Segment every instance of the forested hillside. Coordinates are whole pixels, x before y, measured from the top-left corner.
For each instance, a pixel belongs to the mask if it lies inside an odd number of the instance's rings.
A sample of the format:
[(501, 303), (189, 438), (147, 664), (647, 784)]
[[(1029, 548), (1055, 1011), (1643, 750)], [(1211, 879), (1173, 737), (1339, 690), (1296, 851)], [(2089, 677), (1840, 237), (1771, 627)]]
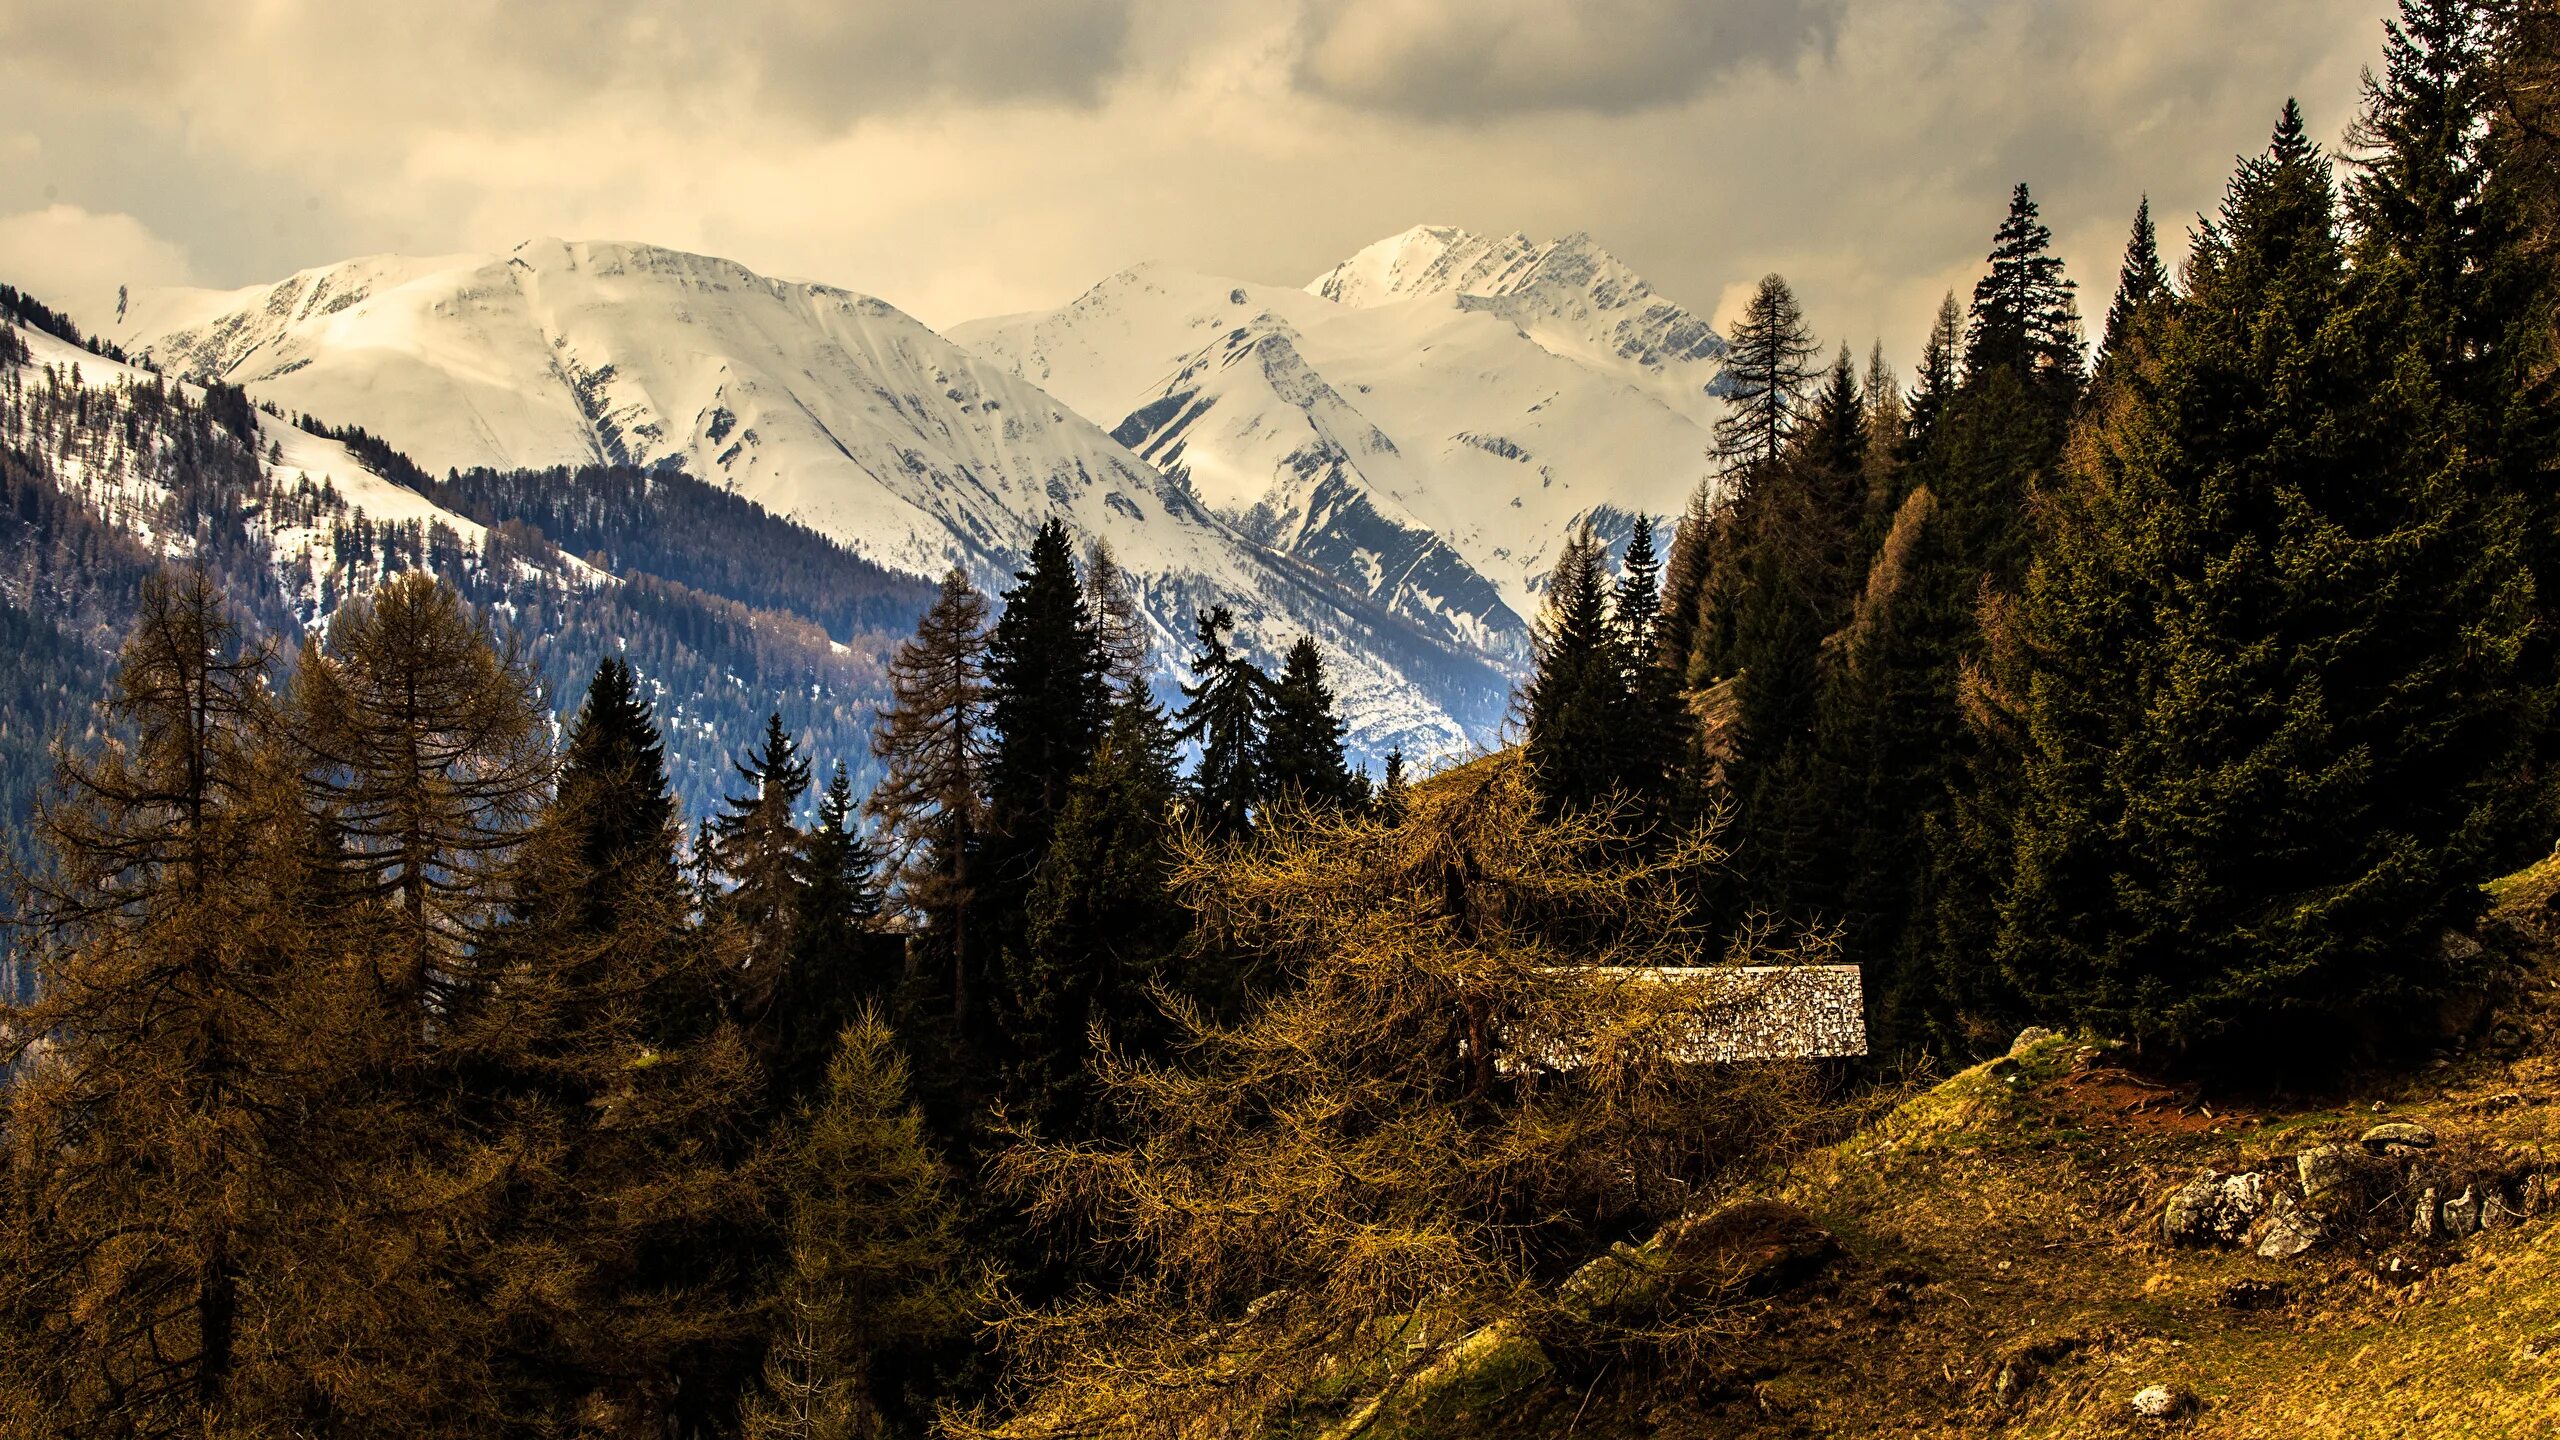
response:
[[(53, 710), (12, 712), (0, 781), (19, 818), (46, 775), (45, 738), (103, 692), (89, 687), (123, 632), (142, 578), (159, 562), (182, 559), (211, 573), (247, 621), (291, 649), (348, 598), (407, 568), (424, 568), (455, 583), (523, 649), (555, 705), (571, 705), (601, 656), (627, 654), (667, 710), (678, 793), (699, 810), (724, 792), (741, 741), (777, 705), (828, 757), (870, 774), (867, 730), (889, 644), (920, 612), (930, 588), (866, 564), (818, 535), (676, 473), (600, 470), (524, 476), (480, 472), (436, 482), (370, 435), (307, 418), (296, 428), (254, 410), (236, 389), (177, 385), (95, 355), (57, 347), (41, 364), (14, 330), (8, 378), (0, 382), (0, 436), (10, 501), (6, 595), (22, 624), (75, 637), (69, 648), (39, 644), (15, 661)], [(305, 468), (304, 436), (338, 443), (340, 469), (358, 465), (381, 489), (351, 496)], [(79, 334), (68, 322), (19, 297), (23, 324), (55, 340)], [(387, 495), (414, 516), (367, 512)]]
[[(1516, 746), (1371, 784), (1345, 745), (1344, 656), (1319, 632), (1262, 656), (1210, 595), (1168, 656), (1144, 582), (1053, 514), (991, 595), (959, 564), (922, 596), (672, 473), (414, 476), (352, 431), (330, 437), (122, 366), (102, 384), (53, 327), (2, 329), (8, 590), (24, 689), (65, 715), (60, 776), (13, 907), (22, 977), (0, 1025), (0, 1433), (25, 1437), (734, 1440), (1971, 1434), (2542, 1434), (2560, 1318), (2560, 860), (2560, 583), (2560, 3), (2403, 0), (2356, 116), (2311, 118), (2281, 96), (2174, 274), (2141, 205), (2096, 345), (2033, 193), (2015, 187), (1969, 297), (1949, 294), (1913, 373), (1822, 340), (1782, 275), (1758, 281), (1731, 335), (1719, 464), (1659, 553), (1652, 516), (1574, 534), (1545, 582)], [(1863, 976), (1866, 1044), (1766, 1045), (1772, 977)], [(113, 646), (109, 705), (69, 722)]]

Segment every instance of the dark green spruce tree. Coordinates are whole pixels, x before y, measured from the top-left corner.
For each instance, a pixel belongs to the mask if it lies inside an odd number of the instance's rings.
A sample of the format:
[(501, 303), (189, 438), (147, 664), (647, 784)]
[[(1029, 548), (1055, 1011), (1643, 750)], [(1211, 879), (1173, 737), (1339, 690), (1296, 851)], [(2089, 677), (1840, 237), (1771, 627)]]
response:
[(2161, 261), (2147, 195), (2141, 199), (2121, 267), (2117, 289), (2108, 311), (2096, 364), (2102, 375), (2123, 353), (2158, 302), (2171, 293), (2171, 281)]
[(773, 1017), (772, 1073), (775, 1093), (788, 1098), (807, 1095), (822, 1077), (837, 1036), (866, 1007), (884, 1008), (901, 974), (895, 939), (877, 934), (885, 903), (882, 880), (885, 857), (880, 847), (861, 831), (847, 767), (837, 762), (805, 840), (806, 875), (792, 952)]
[(1368, 799), (1364, 782), (1349, 769), (1343, 750), (1344, 725), (1335, 707), (1335, 696), (1326, 681), (1322, 656), (1312, 637), (1301, 636), (1286, 653), (1281, 674), (1271, 685), (1264, 748), (1267, 786), (1273, 796), (1313, 809), (1338, 810), (1358, 807)]
[(1524, 752), (1544, 805), (1557, 812), (1609, 802), (1619, 790), (1617, 722), (1624, 716), (1627, 662), (1609, 612), (1604, 547), (1588, 526), (1568, 540), (1549, 579), (1543, 611), (1537, 629), (1537, 669), (1527, 689)]
[(2533, 616), (2522, 507), (2464, 475), (2465, 437), (2441, 421), (2447, 355), (2404, 307), (2361, 305), (2336, 217), (2329, 165), (2289, 103), (2266, 152), (2242, 164), (2189, 266), (2189, 294), (2107, 406), (2056, 504), (2051, 539), (1993, 648), (2019, 753), (2013, 883), (2001, 902), (1998, 956), (2008, 978), (2037, 1009), (2205, 1065), (2329, 1069), (2367, 1042), (2407, 1042), (2409, 1016), (2450, 981), (2435, 939), (2474, 916), (2517, 809), (2532, 802), (2530, 750), (2549, 701), (2521, 675)]
[(808, 878), (806, 840), (796, 815), (810, 784), (810, 766), (776, 714), (769, 716), (762, 738), (735, 767), (746, 789), (724, 798), (722, 811), (711, 819), (710, 832), (717, 869), (726, 883), (710, 907), (717, 919), (735, 931), (739, 948), (738, 971), (730, 981), (740, 1012), (762, 1026), (793, 952)]
[(1265, 728), (1268, 716), (1270, 680), (1262, 670), (1232, 647), (1233, 616), (1225, 606), (1202, 612), (1197, 621), (1197, 648), (1190, 664), (1194, 679), (1181, 687), (1185, 702), (1178, 715), (1177, 738), (1198, 745), (1201, 752), (1188, 788), (1193, 811), (1204, 831), (1217, 838), (1241, 837), (1252, 833), (1255, 815), (1268, 796), (1265, 759)]
[(1177, 794), (1173, 738), (1165, 716), (1143, 686), (1121, 695), (1092, 762), (1075, 782), (1031, 890), (1025, 964), (1018, 971), (1012, 1049), (1005, 1063), (1005, 1098), (1011, 1115), (1054, 1135), (1096, 1133), (1111, 1120), (1093, 1109), (1088, 1079), (1093, 1028), (1098, 1024), (1117, 1046), (1142, 1054), (1155, 1050), (1166, 1036), (1149, 987), (1161, 984), (1184, 988), (1174, 966), (1188, 923), (1170, 888), (1172, 857), (1166, 842)]

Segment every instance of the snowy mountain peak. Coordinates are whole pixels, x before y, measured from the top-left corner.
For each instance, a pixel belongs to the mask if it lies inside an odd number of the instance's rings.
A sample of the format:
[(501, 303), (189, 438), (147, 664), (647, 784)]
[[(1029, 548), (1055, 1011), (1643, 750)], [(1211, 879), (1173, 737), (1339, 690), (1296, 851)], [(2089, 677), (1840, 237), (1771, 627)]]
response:
[(1345, 305), (1372, 306), (1425, 296), (1450, 294), (1492, 295), (1504, 293), (1518, 276), (1534, 264), (1542, 248), (1518, 233), (1498, 239), (1479, 235), (1458, 227), (1421, 225), (1369, 245), (1305, 286), (1308, 292)]
[(1306, 292), (1347, 306), (1370, 308), (1406, 303), (1435, 302), (1495, 315), (1559, 354), (1634, 371), (1640, 382), (1694, 419), (1711, 419), (1710, 396), (1718, 393), (1725, 344), (1706, 319), (1659, 295), (1643, 278), (1582, 231), (1543, 244), (1518, 233), (1496, 238), (1449, 226), (1420, 226), (1374, 243), (1307, 284)]

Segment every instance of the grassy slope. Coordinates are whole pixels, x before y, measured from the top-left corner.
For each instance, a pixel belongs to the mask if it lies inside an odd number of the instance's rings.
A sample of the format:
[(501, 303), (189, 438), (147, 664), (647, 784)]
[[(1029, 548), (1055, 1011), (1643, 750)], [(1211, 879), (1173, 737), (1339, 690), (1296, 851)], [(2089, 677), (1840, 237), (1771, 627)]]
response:
[[(2560, 1161), (2560, 1028), (2549, 1008), (2560, 969), (2546, 962), (2520, 1015), (2530, 1039), (2504, 1057), (2454, 1058), (2419, 1075), (2308, 1103), (2264, 1103), (2243, 1114), (2127, 1077), (2095, 1046), (2058, 1038), (1923, 1091), (1800, 1170), (1780, 1191), (1837, 1234), (1847, 1254), (1820, 1277), (1764, 1306), (1749, 1326), (1683, 1372), (1530, 1348), (1352, 1429), (1383, 1436), (1997, 1436), (2462, 1437), (2560, 1436), (2560, 1214), (2444, 1247), (2320, 1248), (2289, 1261), (2167, 1247), (2155, 1237), (2162, 1199), (2201, 1166), (2223, 1168), (2353, 1137), (2380, 1118), (2414, 1120), (2434, 1128), (2449, 1149)], [(2203, 1402), (2190, 1418), (2168, 1423), (2136, 1419), (2129, 1397), (2155, 1381), (2186, 1388)], [(2522, 914), (2560, 886), (2560, 865), (2501, 888), (2501, 905)], [(2414, 1284), (2381, 1276), (2393, 1256), (2424, 1273)]]

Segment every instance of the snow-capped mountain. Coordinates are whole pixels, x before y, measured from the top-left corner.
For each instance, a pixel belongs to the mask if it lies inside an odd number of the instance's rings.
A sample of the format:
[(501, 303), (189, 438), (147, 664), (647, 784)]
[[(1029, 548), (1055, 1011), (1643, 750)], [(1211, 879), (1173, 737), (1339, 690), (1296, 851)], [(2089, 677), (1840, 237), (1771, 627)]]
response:
[(502, 255), (358, 259), (238, 292), (144, 292), (103, 332), (171, 372), (231, 380), (267, 402), (373, 432), (430, 469), (682, 461), (691, 472), (818, 528), (879, 563), (926, 575), (958, 562), (986, 586), (1001, 586), (1037, 527), (1052, 514), (1109, 545), (1138, 582), (1163, 657), (1179, 662), (1200, 607), (1228, 604), (1247, 648), (1272, 658), (1300, 632), (1331, 650), (1355, 744), (1372, 755), (1398, 743), (1415, 755), (1442, 755), (1489, 735), (1505, 705), (1509, 652), (1460, 628), (1382, 606), (1324, 566), (1322, 555), (1274, 553), (1008, 365), (955, 345), (881, 300), (833, 287), (768, 279), (732, 262), (643, 245), (531, 240)]
[(1147, 264), (1109, 277), (1061, 309), (957, 325), (951, 334), (1076, 409), (1257, 539), (1339, 576), (1418, 625), (1521, 666), (1537, 595), (1562, 539), (1587, 519), (1621, 536), (1634, 513), (1675, 514), (1710, 467), (1724, 344), (1705, 321), (1665, 299), (1584, 235), (1545, 244), (1426, 226), (1372, 245), (1299, 290)]

